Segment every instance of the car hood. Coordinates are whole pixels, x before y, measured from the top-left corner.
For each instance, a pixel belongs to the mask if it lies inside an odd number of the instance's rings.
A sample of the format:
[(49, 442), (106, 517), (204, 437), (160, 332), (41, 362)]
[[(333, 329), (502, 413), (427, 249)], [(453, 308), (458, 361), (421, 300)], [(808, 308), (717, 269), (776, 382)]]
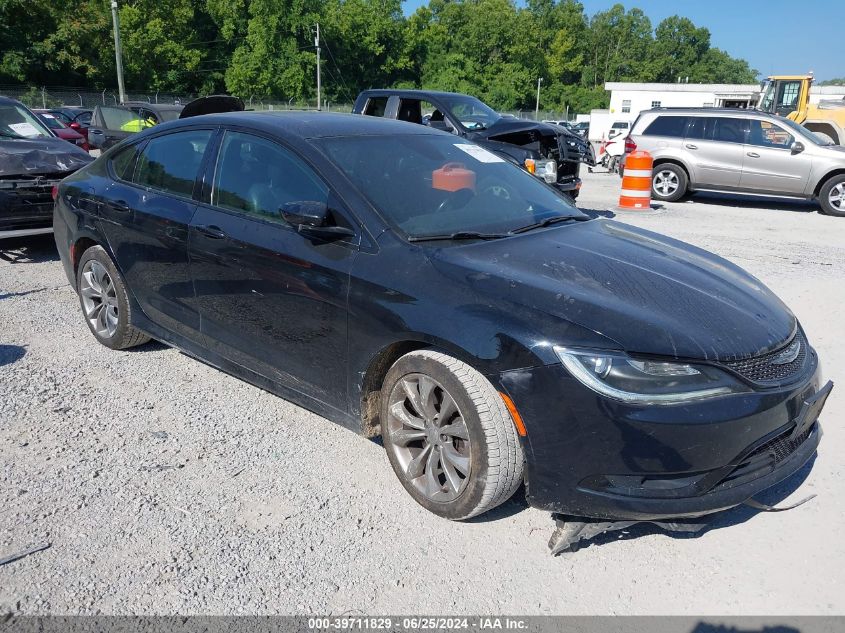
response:
[(512, 302), (531, 309), (538, 319), (563, 320), (588, 329), (616, 342), (626, 352), (690, 359), (729, 360), (749, 358), (778, 347), (793, 334), (797, 321), (788, 308), (756, 278), (716, 255), (668, 237), (612, 221), (596, 220), (537, 230), (506, 239), (457, 245), (432, 251), (431, 262), (444, 275), (500, 302)]
[(42, 139), (0, 139), (0, 176), (50, 174), (60, 172), (72, 172), (88, 164), (94, 160), (88, 153), (60, 138), (46, 138)]
[(488, 128), (471, 132), (470, 137), (474, 140), (487, 140), (537, 149), (548, 143), (556, 144), (559, 152), (559, 160), (579, 162), (595, 165), (595, 159), (592, 147), (584, 138), (561, 127), (539, 122), (500, 118)]

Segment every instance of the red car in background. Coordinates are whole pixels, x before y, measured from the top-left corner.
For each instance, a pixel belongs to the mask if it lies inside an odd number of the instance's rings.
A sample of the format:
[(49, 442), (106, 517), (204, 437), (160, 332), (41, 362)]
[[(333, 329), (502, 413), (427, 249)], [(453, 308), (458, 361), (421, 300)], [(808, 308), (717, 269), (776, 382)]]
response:
[(78, 146), (88, 152), (88, 139), (78, 132), (62, 123), (56, 115), (46, 110), (32, 110), (56, 136)]
[(91, 123), (93, 109), (87, 108), (83, 106), (62, 106), (45, 110), (53, 115), (68, 127), (83, 135), (88, 143), (88, 129)]
[(33, 110), (42, 122), (49, 127), (54, 134), (59, 137), (78, 146), (85, 151), (89, 151), (89, 146), (86, 138), (79, 132), (67, 126), (54, 114), (46, 110)]

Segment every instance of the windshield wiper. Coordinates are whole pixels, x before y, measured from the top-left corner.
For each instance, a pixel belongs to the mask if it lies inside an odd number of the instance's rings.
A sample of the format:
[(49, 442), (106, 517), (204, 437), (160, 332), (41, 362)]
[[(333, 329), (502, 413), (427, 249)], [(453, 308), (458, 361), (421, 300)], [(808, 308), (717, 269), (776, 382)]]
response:
[(415, 242), (445, 240), (488, 240), (504, 238), (509, 234), (493, 233), (483, 233), (468, 231), (460, 231), (451, 234), (433, 235), (410, 236), (407, 241)]
[(511, 230), (508, 234), (517, 234), (522, 233), (539, 228), (543, 228), (558, 223), (572, 221), (584, 221), (590, 219), (588, 216), (552, 216), (541, 221)]
[(27, 138), (20, 135), (2, 130), (0, 130), (0, 136), (16, 139), (20, 139)]

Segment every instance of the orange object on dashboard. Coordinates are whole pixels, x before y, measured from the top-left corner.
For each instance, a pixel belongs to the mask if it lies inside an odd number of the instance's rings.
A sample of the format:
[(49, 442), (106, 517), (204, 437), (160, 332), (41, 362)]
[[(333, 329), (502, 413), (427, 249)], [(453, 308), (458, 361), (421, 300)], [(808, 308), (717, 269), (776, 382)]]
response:
[(435, 189), (452, 192), (458, 191), (462, 189), (475, 190), (476, 175), (475, 172), (465, 168), (462, 163), (446, 163), (442, 168), (432, 171), (432, 187)]

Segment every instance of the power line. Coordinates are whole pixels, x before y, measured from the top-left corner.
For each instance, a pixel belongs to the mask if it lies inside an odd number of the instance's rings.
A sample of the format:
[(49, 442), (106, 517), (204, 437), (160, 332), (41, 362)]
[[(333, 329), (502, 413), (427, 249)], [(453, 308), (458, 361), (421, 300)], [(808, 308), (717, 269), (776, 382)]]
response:
[(339, 66), (337, 63), (324, 35), (323, 38), (323, 42), (331, 60), (338, 72), (341, 79), (346, 97), (354, 101), (354, 97), (352, 97)]

